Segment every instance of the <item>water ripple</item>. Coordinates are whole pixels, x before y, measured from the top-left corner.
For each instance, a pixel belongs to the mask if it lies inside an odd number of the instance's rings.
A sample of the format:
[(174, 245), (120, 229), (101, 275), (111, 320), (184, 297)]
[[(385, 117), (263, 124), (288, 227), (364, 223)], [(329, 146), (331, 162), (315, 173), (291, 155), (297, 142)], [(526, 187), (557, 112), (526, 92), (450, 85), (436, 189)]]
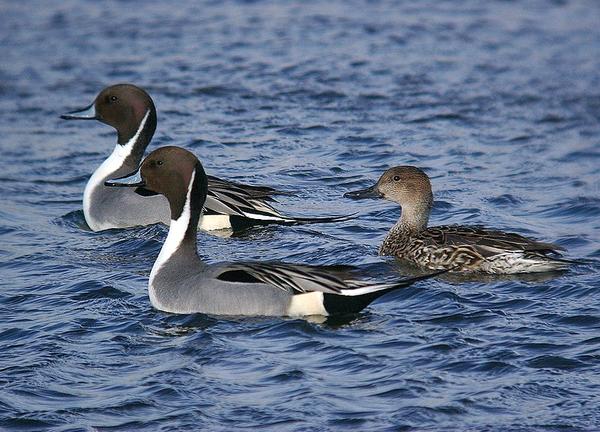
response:
[[(7, 2), (2, 9), (3, 62), (0, 71), (0, 144), (3, 156), (0, 217), (0, 372), (0, 430), (277, 430), (597, 430), (600, 426), (599, 401), (600, 317), (599, 172), (599, 9), (590, 1), (476, 2), (364, 2), (179, 2), (176, 6), (133, 0), (127, 8), (75, 2), (34, 7), (28, 2)], [(294, 195), (278, 197), (277, 208), (294, 215), (358, 213), (345, 223), (289, 227), (260, 227), (229, 238), (199, 234), (199, 253), (208, 261), (268, 259), (317, 264), (355, 264), (371, 277), (393, 279), (417, 270), (378, 255), (376, 250), (401, 209), (386, 201), (349, 201), (342, 193), (371, 185), (391, 165), (418, 164), (431, 176), (435, 194), (431, 224), (468, 223), (509, 230), (562, 245), (570, 258), (587, 260), (563, 273), (500, 278), (494, 277), (447, 275), (386, 295), (357, 316), (319, 320), (169, 315), (152, 309), (147, 294), (148, 275), (168, 230), (162, 225), (96, 233), (89, 231), (80, 205), (86, 179), (114, 147), (114, 130), (96, 122), (61, 122), (59, 114), (89, 103), (101, 87), (114, 82), (134, 82), (147, 88), (157, 104), (159, 122), (152, 146), (181, 145), (198, 153), (209, 173), (244, 182), (273, 185)]]

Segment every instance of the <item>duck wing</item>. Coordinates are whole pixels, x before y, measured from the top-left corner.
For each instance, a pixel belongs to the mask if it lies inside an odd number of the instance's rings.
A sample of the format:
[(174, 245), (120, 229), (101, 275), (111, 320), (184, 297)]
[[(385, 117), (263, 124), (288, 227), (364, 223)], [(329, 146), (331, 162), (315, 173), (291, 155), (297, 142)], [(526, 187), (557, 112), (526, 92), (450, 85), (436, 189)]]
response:
[(317, 217), (293, 217), (284, 215), (270, 205), (269, 201), (276, 201), (265, 192), (270, 191), (279, 194), (286, 194), (267, 187), (241, 185), (219, 179), (215, 177), (209, 177), (208, 190), (205, 205), (205, 215), (215, 214), (232, 215), (253, 220), (259, 223), (304, 224), (343, 221), (356, 216), (352, 215)]
[(473, 226), (467, 227), (455, 225), (443, 226), (431, 227), (424, 231), (422, 237), (426, 242), (430, 244), (451, 246), (459, 248), (470, 248), (485, 257), (504, 252), (529, 252), (541, 254), (558, 254), (563, 248), (557, 245), (550, 243), (536, 241), (515, 233), (509, 233), (496, 230), (485, 229), (483, 226)]
[(272, 197), (274, 195), (292, 195), (292, 193), (278, 190), (272, 187), (262, 186), (248, 185), (232, 181), (222, 179), (212, 176), (207, 176), (209, 189), (220, 191), (233, 191), (238, 194), (245, 196), (248, 198), (260, 198), (266, 201), (275, 201)]
[(231, 282), (252, 283), (264, 283), (276, 287), (292, 294), (302, 294), (312, 292), (321, 292), (327, 294), (333, 294), (345, 296), (358, 296), (408, 286), (417, 281), (431, 277), (435, 274), (397, 280), (390, 282), (376, 282), (357, 279), (358, 268), (350, 266), (315, 266), (270, 262), (245, 262), (226, 264), (217, 279)]
[(234, 215), (246, 218), (280, 222), (285, 222), (290, 219), (279, 212), (268, 203), (269, 199), (256, 198), (249, 195), (246, 191), (235, 188), (213, 188), (209, 186), (208, 192), (205, 204), (205, 210), (206, 214), (215, 214)]

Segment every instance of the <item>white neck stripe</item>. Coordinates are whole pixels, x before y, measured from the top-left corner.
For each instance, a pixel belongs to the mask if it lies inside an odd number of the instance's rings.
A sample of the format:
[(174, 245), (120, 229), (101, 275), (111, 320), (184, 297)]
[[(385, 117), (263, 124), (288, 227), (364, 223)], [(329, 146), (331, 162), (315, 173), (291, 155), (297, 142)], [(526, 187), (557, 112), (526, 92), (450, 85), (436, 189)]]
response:
[(115, 151), (120, 147), (124, 150), (118, 155), (124, 159), (128, 157), (131, 153), (135, 144), (139, 138), (140, 135), (145, 126), (148, 117), (150, 113), (149, 109), (144, 116), (135, 134), (128, 142), (123, 145), (117, 144)]
[(125, 145), (117, 144), (111, 154), (95, 171), (86, 185), (83, 198), (83, 208), (86, 221), (92, 230), (96, 231), (107, 228), (111, 228), (112, 225), (105, 227), (101, 221), (94, 219), (92, 209), (92, 193), (98, 188), (104, 187), (103, 183), (119, 169), (122, 167), (124, 162), (130, 155), (145, 126), (150, 110), (148, 110), (142, 120), (135, 134)]
[(177, 251), (183, 240), (189, 224), (191, 216), (191, 194), (195, 177), (195, 169), (192, 173), (183, 210), (179, 218), (175, 220), (171, 220), (168, 235), (157, 259), (154, 264), (151, 272), (149, 284), (151, 285), (154, 277), (158, 271), (171, 256)]
[(148, 284), (148, 291), (151, 304), (156, 308), (162, 310), (168, 310), (161, 303), (158, 295), (157, 290), (154, 286), (154, 280), (161, 268), (171, 257), (178, 249), (184, 239), (190, 220), (191, 214), (190, 210), (191, 202), (190, 204), (191, 192), (193, 187), (195, 175), (195, 169), (191, 177), (183, 210), (179, 218), (175, 220), (171, 220), (168, 235), (152, 268)]

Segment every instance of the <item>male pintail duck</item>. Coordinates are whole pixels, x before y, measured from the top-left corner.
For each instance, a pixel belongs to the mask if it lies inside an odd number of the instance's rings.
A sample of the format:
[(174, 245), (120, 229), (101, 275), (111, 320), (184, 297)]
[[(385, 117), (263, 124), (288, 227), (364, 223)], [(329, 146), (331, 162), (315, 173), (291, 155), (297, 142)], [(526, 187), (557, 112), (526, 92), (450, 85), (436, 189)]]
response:
[(569, 261), (561, 259), (558, 251), (561, 247), (554, 244), (535, 241), (518, 234), (485, 229), (478, 226), (447, 226), (427, 227), (433, 200), (431, 184), (427, 175), (421, 169), (411, 166), (398, 166), (387, 170), (373, 187), (346, 193), (345, 197), (356, 198), (383, 198), (400, 204), (402, 209), (400, 218), (387, 235), (378, 251), (382, 255), (390, 255), (413, 262), (429, 269), (445, 269), (464, 272), (483, 272), (495, 274), (508, 274), (555, 271), (565, 269)]
[[(113, 152), (92, 175), (85, 188), (83, 199), (83, 209), (86, 222), (93, 231), (169, 222), (169, 206), (164, 197), (158, 195), (149, 199), (144, 198), (130, 189), (113, 190), (104, 186), (104, 181), (110, 178), (118, 177), (137, 169), (146, 148), (150, 142), (155, 131), (157, 122), (156, 110), (152, 98), (142, 89), (130, 84), (118, 84), (103, 89), (92, 104), (85, 108), (62, 115), (63, 119), (97, 120), (115, 128), (118, 134), (118, 140)], [(225, 229), (242, 229), (252, 225), (272, 223), (289, 224), (332, 222), (348, 219), (345, 217), (297, 218), (283, 215), (268, 203), (274, 195), (283, 193), (269, 187), (244, 185), (209, 176), (208, 181), (209, 190), (206, 202), (206, 208), (202, 218), (200, 228), (204, 230)]]
[(172, 146), (159, 148), (148, 155), (137, 172), (128, 176), (106, 181), (106, 186), (138, 188), (166, 196), (170, 207), (170, 225), (167, 238), (151, 271), (149, 282), (149, 295), (152, 305), (157, 309), (172, 313), (203, 313), (219, 315), (250, 315), (283, 316), (331, 315), (357, 312), (385, 293), (408, 286), (431, 275), (399, 280), (392, 283), (375, 283), (356, 279), (357, 268), (347, 266), (314, 266), (267, 262), (246, 262), (224, 263), (208, 265), (202, 262), (197, 253), (197, 226), (208, 190), (208, 180), (201, 164), (193, 154), (181, 148)]

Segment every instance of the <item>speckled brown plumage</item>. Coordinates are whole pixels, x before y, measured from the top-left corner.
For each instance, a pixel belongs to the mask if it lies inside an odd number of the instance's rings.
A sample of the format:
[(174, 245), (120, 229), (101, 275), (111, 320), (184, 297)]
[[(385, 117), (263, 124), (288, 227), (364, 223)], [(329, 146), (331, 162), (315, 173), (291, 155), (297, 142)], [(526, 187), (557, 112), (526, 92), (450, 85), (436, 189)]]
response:
[(377, 184), (368, 189), (347, 193), (346, 196), (356, 198), (379, 197), (399, 203), (402, 207), (402, 216), (385, 238), (379, 250), (380, 255), (390, 255), (413, 262), (429, 269), (468, 272), (476, 271), (497, 274), (523, 273), (561, 270), (567, 267), (567, 261), (559, 259), (559, 246), (530, 239), (518, 234), (486, 229), (480, 226), (462, 226), (454, 225), (427, 227), (429, 215), (433, 200), (430, 181), (426, 174), (416, 167), (402, 166), (389, 169), (383, 174)]

